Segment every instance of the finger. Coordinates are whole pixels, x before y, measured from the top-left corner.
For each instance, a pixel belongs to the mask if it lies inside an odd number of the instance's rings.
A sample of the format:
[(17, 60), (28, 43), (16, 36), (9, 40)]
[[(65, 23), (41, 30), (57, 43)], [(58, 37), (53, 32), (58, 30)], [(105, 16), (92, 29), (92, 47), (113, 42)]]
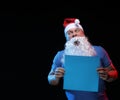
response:
[(55, 70), (57, 71), (55, 72), (59, 72), (64, 73), (64, 69), (59, 68)]
[(107, 69), (103, 68), (97, 68), (97, 71), (105, 71)]
[(64, 74), (62, 73), (55, 73), (56, 77), (63, 77)]

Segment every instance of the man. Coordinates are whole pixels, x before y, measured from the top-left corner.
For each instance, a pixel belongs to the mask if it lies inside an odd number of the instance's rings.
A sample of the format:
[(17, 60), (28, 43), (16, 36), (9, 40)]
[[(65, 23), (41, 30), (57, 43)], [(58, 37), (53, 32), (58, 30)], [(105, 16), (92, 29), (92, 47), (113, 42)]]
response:
[(53, 60), (53, 65), (52, 63), (51, 69), (48, 75), (48, 80), (49, 84), (54, 85), (58, 85), (61, 79), (64, 78), (65, 71), (64, 64), (64, 56), (67, 55), (85, 56), (100, 56), (101, 66), (95, 70), (99, 73), (99, 87), (98, 92), (83, 91), (71, 90), (65, 90), (66, 96), (68, 99), (69, 100), (108, 100), (108, 98), (105, 92), (105, 82), (112, 82), (118, 78), (118, 73), (111, 60), (108, 54), (103, 47), (99, 46), (93, 46), (88, 40), (84, 33), (83, 27), (81, 26), (80, 21), (79, 19), (75, 18), (65, 18), (64, 21), (63, 25), (65, 29), (64, 30), (65, 36), (66, 38), (65, 49), (61, 51), (58, 51)]

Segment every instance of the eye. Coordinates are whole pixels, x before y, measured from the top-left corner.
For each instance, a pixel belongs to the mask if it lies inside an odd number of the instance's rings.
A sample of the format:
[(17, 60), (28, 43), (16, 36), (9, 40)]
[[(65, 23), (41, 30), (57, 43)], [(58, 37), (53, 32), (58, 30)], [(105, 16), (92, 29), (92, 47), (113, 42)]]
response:
[(80, 30), (78, 27), (75, 31), (75, 32), (79, 32)]
[(68, 31), (67, 34), (70, 35), (74, 32), (71, 31)]

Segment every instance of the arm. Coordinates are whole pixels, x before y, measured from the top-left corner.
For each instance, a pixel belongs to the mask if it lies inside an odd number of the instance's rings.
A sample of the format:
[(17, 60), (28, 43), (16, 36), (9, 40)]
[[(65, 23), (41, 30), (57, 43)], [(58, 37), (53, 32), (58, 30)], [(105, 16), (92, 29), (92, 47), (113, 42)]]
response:
[(109, 65), (108, 67), (104, 68), (98, 68), (97, 70), (99, 74), (100, 78), (101, 78), (106, 81), (108, 82), (112, 82), (118, 78), (118, 73), (116, 69), (113, 64)]

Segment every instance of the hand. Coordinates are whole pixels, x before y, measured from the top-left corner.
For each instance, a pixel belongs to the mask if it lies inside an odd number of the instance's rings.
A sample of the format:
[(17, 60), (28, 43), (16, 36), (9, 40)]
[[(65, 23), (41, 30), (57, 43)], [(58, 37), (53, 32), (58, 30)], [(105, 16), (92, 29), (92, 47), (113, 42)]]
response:
[(58, 78), (60, 78), (64, 76), (64, 73), (65, 71), (63, 67), (58, 67), (57, 69), (56, 67), (55, 74), (54, 75)]
[(98, 72), (101, 79), (106, 80), (109, 78), (108, 71), (106, 68), (98, 68), (97, 71)]

